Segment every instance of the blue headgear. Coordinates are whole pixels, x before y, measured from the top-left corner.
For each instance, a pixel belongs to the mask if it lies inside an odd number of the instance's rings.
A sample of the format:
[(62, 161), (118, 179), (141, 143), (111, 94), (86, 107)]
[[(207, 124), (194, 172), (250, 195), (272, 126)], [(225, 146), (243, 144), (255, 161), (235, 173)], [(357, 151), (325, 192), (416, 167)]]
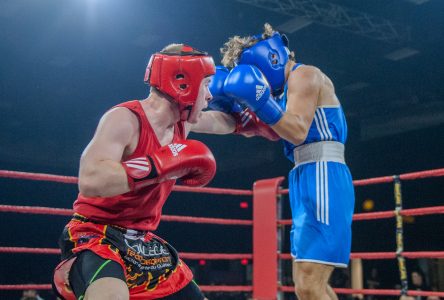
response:
[(251, 47), (244, 50), (239, 59), (238, 64), (247, 64), (254, 65), (260, 69), (267, 79), (271, 87), (273, 95), (278, 95), (282, 93), (285, 82), (285, 66), (289, 59), (290, 52), (288, 48), (289, 43), (288, 39), (285, 35), (275, 31), (272, 36), (263, 40), (261, 35), (254, 36), (260, 41)]

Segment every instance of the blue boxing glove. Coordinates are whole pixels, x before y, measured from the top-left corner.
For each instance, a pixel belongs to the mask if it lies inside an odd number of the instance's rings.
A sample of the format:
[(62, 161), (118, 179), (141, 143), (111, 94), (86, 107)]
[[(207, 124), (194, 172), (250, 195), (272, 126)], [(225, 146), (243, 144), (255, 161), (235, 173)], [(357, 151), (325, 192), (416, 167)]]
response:
[(266, 78), (257, 67), (250, 65), (238, 65), (232, 69), (226, 78), (224, 83), (223, 90), (226, 95), (233, 98), (246, 105), (264, 122), (269, 125), (274, 125), (282, 118), (283, 112), (279, 105), (272, 96), (270, 88)]
[(216, 66), (216, 72), (209, 85), (210, 92), (213, 96), (212, 100), (209, 101), (208, 105), (209, 109), (223, 112), (231, 115), (235, 121), (235, 129), (233, 133), (248, 137), (257, 136), (261, 136), (272, 141), (276, 141), (281, 138), (267, 125), (260, 121), (256, 115), (247, 108), (242, 106), (233, 99), (225, 94), (223, 88), (224, 83), (229, 73), (229, 69), (222, 66)]
[(221, 66), (216, 66), (216, 72), (211, 81), (209, 85), (209, 89), (213, 97), (208, 103), (208, 107), (212, 110), (220, 111), (229, 114), (234, 113), (238, 113), (242, 111), (242, 107), (233, 99), (225, 95), (223, 88), (224, 83), (229, 73), (230, 72), (228, 68)]

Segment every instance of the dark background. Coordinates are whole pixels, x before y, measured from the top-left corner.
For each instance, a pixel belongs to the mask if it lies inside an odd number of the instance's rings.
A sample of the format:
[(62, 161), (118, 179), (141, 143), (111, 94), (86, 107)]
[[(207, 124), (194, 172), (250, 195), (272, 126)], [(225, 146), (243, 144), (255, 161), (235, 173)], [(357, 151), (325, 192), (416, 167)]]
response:
[[(171, 42), (186, 43), (209, 52), (219, 62), (219, 49), (229, 36), (260, 33), (266, 21), (287, 34), (298, 61), (318, 66), (332, 79), (347, 116), (349, 131), (346, 159), (355, 179), (394, 174), (444, 167), (443, 147), (444, 143), (444, 0), (396, 0), (263, 1), (157, 0), (66, 0), (0, 0), (0, 169), (47, 173), (76, 176), (80, 154), (91, 138), (100, 117), (111, 106), (130, 99), (144, 99), (149, 90), (142, 82), (149, 56)], [(285, 175), (293, 167), (283, 156), (282, 145), (257, 138), (248, 139), (238, 136), (215, 136), (191, 134), (190, 138), (201, 139), (212, 149), (218, 164), (218, 173), (209, 186), (250, 189), (255, 180)], [(164, 222), (156, 232), (184, 252), (208, 252), (251, 253), (251, 232), (249, 227), (181, 224)], [(55, 247), (58, 236), (67, 221), (67, 217), (2, 213), (0, 217), (0, 246)], [(0, 179), (0, 204), (71, 208), (77, 192), (76, 185)], [(164, 208), (164, 214), (251, 219), (251, 198), (174, 193)], [(0, 254), (0, 284), (29, 283), (49, 283), (52, 270), (59, 258), (53, 255)], [(354, 224), (353, 251), (395, 251), (394, 220), (358, 222)], [(416, 217), (412, 224), (406, 224), (405, 250), (440, 250), (444, 247), (443, 218), (439, 216)], [(443, 179), (428, 179), (403, 184), (403, 194), (406, 208), (443, 205)], [(224, 278), (225, 272), (237, 270), (240, 282), (228, 276), (222, 284), (246, 284), (246, 269), (227, 262), (207, 262), (206, 269), (198, 266), (196, 261), (188, 261), (203, 284), (212, 277)], [(374, 199), (376, 211), (394, 209), (392, 184), (356, 188), (356, 212), (361, 212), (364, 199)], [(384, 275), (390, 283), (397, 278), (396, 264), (391, 262)], [(402, 59), (389, 55), (401, 49), (416, 54)], [(0, 299), (17, 299), (20, 292), (0, 292)], [(241, 200), (250, 203), (248, 210), (239, 208)], [(289, 217), (289, 206), (285, 204), (284, 216)], [(291, 24), (308, 25), (298, 30)]]

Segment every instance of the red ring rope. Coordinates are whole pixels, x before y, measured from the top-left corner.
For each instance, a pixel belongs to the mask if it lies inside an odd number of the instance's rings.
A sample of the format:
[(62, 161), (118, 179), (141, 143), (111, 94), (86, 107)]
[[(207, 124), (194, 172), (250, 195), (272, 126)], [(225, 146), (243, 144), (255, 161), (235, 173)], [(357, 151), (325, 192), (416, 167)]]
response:
[[(334, 291), (339, 294), (352, 294), (375, 295), (388, 295), (397, 296), (401, 295), (401, 291), (393, 289), (355, 289), (337, 288), (333, 288)], [(220, 285), (218, 286), (200, 286), (201, 290), (205, 292), (252, 292), (252, 286), (226, 286)], [(16, 285), (0, 285), (0, 290), (26, 290), (30, 289), (41, 290), (48, 290), (52, 289), (51, 284), (18, 284)], [(444, 292), (428, 291), (408, 291), (408, 295), (413, 296), (433, 296), (444, 297)], [(294, 292), (294, 286), (280, 286), (279, 289), (285, 292)]]
[[(77, 184), (78, 180), (78, 177), (56, 175), (41, 173), (35, 173), (14, 171), (4, 170), (0, 170), (0, 177), (9, 178), (13, 178), (27, 180), (45, 181), (54, 182), (66, 183), (71, 184)], [(249, 196), (253, 194), (251, 190), (231, 189), (219, 188), (203, 187), (191, 187), (177, 185), (173, 187), (173, 191), (184, 192), (191, 192), (213, 194), (224, 194), (228, 195)]]
[[(170, 215), (162, 215), (161, 220), (168, 222), (175, 222), (198, 223), (207, 224), (230, 225), (244, 225), (251, 226), (254, 222), (250, 220), (230, 219), (211, 218), (199, 217), (180, 216)], [(42, 214), (55, 215), (72, 216), (74, 210), (68, 209), (57, 208), (43, 207), (19, 206), (7, 205), (0, 205), (0, 212), (30, 213), (31, 214)]]
[[(252, 254), (230, 254), (208, 253), (180, 253), (181, 257), (188, 259), (222, 259), (229, 260), (248, 259), (252, 259)], [(60, 249), (56, 248), (39, 248), (17, 247), (0, 247), (0, 253), (21, 253), (44, 254), (60, 254)], [(351, 253), (350, 259), (360, 258), (369, 260), (380, 259), (391, 259), (396, 258), (397, 254), (394, 252), (359, 252), (355, 253)], [(401, 253), (404, 257), (413, 259), (416, 258), (444, 258), (444, 251), (419, 251), (415, 252), (403, 252)], [(291, 259), (291, 255), (287, 253), (278, 254), (279, 259)]]
[[(436, 177), (440, 177), (444, 176), (444, 168), (439, 168), (441, 169), (437, 169), (417, 172), (407, 173), (399, 175), (400, 180), (412, 180), (425, 178)], [(384, 177), (379, 177), (366, 179), (356, 180), (353, 181), (354, 186), (362, 186), (378, 184), (383, 183), (389, 183), (394, 181), (394, 176), (382, 176)], [(281, 189), (278, 194), (288, 194), (288, 189)]]

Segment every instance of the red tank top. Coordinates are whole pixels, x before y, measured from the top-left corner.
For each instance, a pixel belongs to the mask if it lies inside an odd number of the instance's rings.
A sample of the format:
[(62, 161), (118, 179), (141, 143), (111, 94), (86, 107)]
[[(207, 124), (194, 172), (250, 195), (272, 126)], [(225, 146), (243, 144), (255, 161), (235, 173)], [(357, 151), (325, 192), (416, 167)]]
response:
[[(157, 184), (148, 186), (137, 191), (127, 193), (111, 197), (85, 197), (79, 193), (77, 200), (74, 203), (74, 212), (86, 217), (91, 220), (106, 224), (117, 225), (126, 228), (145, 231), (150, 231), (155, 230), (159, 225), (162, 208), (175, 183), (174, 179)], [(119, 104), (115, 107), (126, 107), (138, 117), (140, 127), (138, 144), (134, 152), (127, 159), (148, 155), (152, 153), (161, 146), (151, 126), (139, 101), (135, 100)], [(185, 139), (185, 135), (184, 122), (178, 122), (174, 128), (173, 142)]]

